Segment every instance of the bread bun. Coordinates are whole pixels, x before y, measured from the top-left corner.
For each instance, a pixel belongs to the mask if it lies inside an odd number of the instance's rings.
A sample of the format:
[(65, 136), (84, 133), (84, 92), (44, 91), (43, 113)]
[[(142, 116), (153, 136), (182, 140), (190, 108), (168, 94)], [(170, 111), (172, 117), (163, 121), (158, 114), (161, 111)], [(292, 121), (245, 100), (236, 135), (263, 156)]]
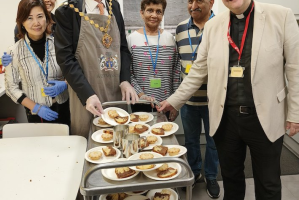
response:
[(162, 125), (162, 129), (164, 129), (164, 131), (170, 131), (173, 127), (173, 125), (169, 123), (167, 124)]
[(151, 153), (144, 153), (140, 155), (140, 159), (144, 160), (147, 159), (153, 159), (154, 157), (155, 156)]
[(147, 141), (151, 144), (153, 144), (157, 142), (158, 138), (156, 136), (150, 135), (151, 136), (147, 136)]
[(168, 150), (168, 154), (171, 156), (174, 156), (179, 154), (180, 150), (181, 149), (177, 148), (173, 147), (174, 148), (169, 148)]
[(88, 155), (91, 160), (99, 160), (102, 156), (102, 152), (98, 151), (93, 151), (88, 154), (90, 155)]
[(142, 115), (140, 115), (139, 118), (141, 121), (145, 121), (148, 120), (149, 116), (150, 115), (144, 114)]
[(113, 119), (116, 117), (120, 116), (119, 115), (116, 110), (109, 110), (108, 112), (108, 116)]

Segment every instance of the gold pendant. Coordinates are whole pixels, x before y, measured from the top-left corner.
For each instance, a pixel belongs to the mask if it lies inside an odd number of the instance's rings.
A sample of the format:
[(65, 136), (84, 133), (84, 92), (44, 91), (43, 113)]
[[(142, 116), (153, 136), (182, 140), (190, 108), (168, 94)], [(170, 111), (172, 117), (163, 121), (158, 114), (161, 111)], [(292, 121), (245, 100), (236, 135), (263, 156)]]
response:
[(112, 37), (108, 34), (107, 33), (103, 36), (102, 41), (103, 45), (107, 48), (109, 48), (112, 42)]

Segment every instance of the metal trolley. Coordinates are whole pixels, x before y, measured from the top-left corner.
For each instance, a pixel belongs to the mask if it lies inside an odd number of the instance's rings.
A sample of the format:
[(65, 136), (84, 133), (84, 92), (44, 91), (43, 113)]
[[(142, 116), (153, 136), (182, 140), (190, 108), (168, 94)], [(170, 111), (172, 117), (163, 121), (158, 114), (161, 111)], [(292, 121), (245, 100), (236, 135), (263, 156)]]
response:
[[(186, 159), (185, 154), (179, 158), (166, 157), (147, 160), (140, 160), (116, 162), (99, 164), (98, 165), (90, 163), (85, 160), (82, 178), (80, 187), (80, 191), (83, 196), (85, 200), (98, 200), (99, 196), (103, 194), (115, 193), (119, 193), (133, 191), (140, 191), (147, 190), (164, 188), (168, 188), (187, 187), (186, 194), (186, 200), (192, 200), (192, 185), (194, 180), (194, 176), (190, 167)], [(121, 167), (143, 165), (149, 164), (168, 163), (172, 162), (179, 163), (182, 168), (181, 174), (177, 177), (171, 180), (153, 180), (147, 177), (141, 173), (135, 177), (129, 180), (123, 181), (115, 181), (107, 179), (102, 175), (101, 170), (102, 169)], [(97, 146), (104, 146), (104, 144), (100, 144), (95, 142), (91, 139), (91, 134), (95, 131), (102, 128), (96, 126), (92, 124), (90, 130), (87, 148), (87, 150)], [(149, 123), (152, 125), (158, 122), (164, 122), (168, 120), (165, 115), (161, 113), (151, 113), (154, 115), (154, 119)], [(163, 138), (163, 144), (166, 145), (175, 144), (179, 144), (176, 138), (173, 133), (172, 135)], [(106, 102), (101, 105), (104, 106), (114, 106), (122, 104), (127, 104), (126, 101), (117, 101), (113, 102)], [(136, 103), (143, 103), (147, 104), (151, 102), (145, 100), (141, 100)], [(158, 105), (158, 102), (153, 102)]]

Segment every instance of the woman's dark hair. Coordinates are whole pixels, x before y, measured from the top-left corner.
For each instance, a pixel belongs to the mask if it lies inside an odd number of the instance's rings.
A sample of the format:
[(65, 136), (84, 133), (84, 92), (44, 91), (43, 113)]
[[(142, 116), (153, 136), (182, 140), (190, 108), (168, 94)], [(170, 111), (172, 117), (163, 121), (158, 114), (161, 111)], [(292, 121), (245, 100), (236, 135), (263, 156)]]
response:
[(147, 6), (151, 4), (157, 4), (155, 5), (159, 4), (162, 4), (163, 10), (163, 12), (164, 14), (167, 4), (166, 0), (142, 0), (141, 3), (141, 10), (144, 11), (145, 11), (146, 7)]
[(18, 9), (16, 21), (18, 29), (18, 33), (19, 32), (17, 36), (19, 39), (24, 38), (26, 33), (27, 33), (26, 29), (24, 28), (22, 24), (26, 21), (32, 9), (33, 8), (37, 6), (41, 7), (43, 9), (46, 19), (46, 21), (48, 24), (45, 31), (48, 34), (52, 33), (51, 32), (51, 27), (53, 23), (53, 22), (49, 13), (46, 8), (45, 4), (44, 4), (43, 0), (21, 0), (18, 6)]

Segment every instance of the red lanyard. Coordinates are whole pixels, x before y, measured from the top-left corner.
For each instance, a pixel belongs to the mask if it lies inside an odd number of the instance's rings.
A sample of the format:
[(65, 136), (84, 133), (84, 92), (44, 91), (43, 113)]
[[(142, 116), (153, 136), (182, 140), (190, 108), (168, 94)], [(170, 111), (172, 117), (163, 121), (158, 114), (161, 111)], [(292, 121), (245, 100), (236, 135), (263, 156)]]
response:
[(237, 51), (239, 55), (238, 60), (238, 66), (241, 58), (241, 57), (244, 46), (247, 33), (249, 24), (250, 16), (254, 6), (254, 2), (252, 2), (252, 7), (249, 14), (248, 15), (246, 19), (246, 22), (244, 32), (242, 38), (240, 49), (238, 47), (232, 39), (229, 32), (231, 24), (231, 20), (229, 23), (228, 28), (228, 32), (227, 34), (228, 40), (231, 46)]

